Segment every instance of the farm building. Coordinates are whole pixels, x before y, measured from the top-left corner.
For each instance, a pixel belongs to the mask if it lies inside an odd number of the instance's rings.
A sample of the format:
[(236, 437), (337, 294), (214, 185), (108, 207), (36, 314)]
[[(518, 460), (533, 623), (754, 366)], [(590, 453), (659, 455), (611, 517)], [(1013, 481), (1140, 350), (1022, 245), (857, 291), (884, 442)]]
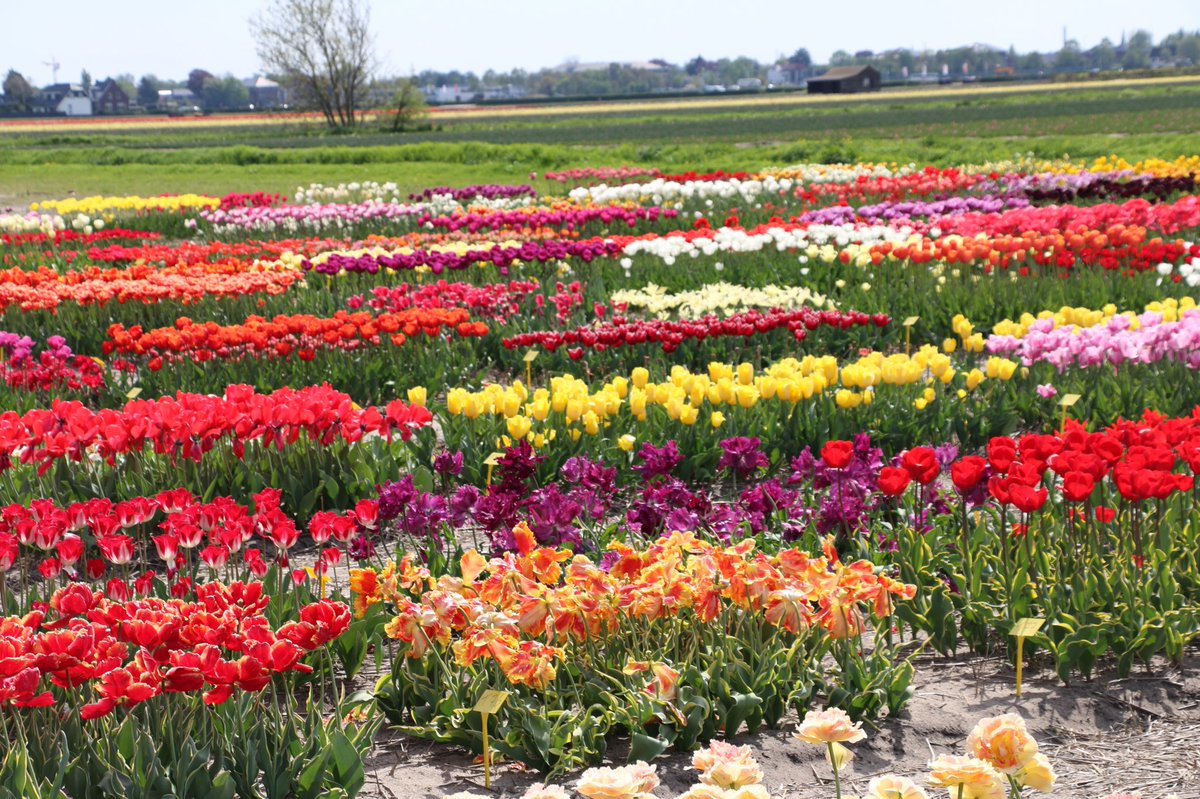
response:
[(95, 114), (113, 114), (128, 113), (130, 109), (130, 99), (128, 95), (114, 79), (110, 78), (93, 84), (90, 93), (93, 110)]
[(819, 77), (810, 78), (807, 83), (807, 89), (810, 94), (845, 94), (880, 90), (881, 84), (881, 77), (879, 72), (871, 66), (850, 66), (834, 68)]
[(287, 102), (285, 90), (279, 83), (261, 75), (242, 80), (242, 84), (246, 87), (250, 104), (257, 109), (270, 109), (284, 106)]
[(199, 99), (190, 89), (185, 88), (158, 89), (157, 109), (161, 111), (171, 111), (198, 108)]
[(80, 84), (61, 83), (45, 87), (38, 92), (34, 105), (39, 112), (72, 116), (89, 116), (93, 114), (92, 99)]

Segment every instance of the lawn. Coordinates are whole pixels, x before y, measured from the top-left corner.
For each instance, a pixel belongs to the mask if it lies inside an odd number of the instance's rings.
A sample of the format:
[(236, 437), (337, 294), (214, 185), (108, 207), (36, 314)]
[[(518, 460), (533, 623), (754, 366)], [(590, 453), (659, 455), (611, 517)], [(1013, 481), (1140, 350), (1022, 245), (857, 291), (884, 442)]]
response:
[(374, 121), (352, 135), (332, 135), (316, 123), (294, 120), (162, 120), (150, 127), (121, 127), (131, 123), (72, 124), (38, 128), (0, 127), (0, 204), (17, 205), (54, 196), (198, 191), (212, 193), (262, 191), (289, 193), (310, 182), (393, 181), (408, 192), (434, 185), (525, 182), (531, 172), (586, 166), (649, 166), (676, 171), (755, 170), (768, 163), (872, 161), (948, 165), (966, 160), (980, 163), (1028, 153), (1041, 158), (1096, 157), (1113, 152), (1131, 160), (1155, 156), (1168, 158), (1200, 151), (1200, 77), (1175, 79), (1068, 85), (940, 87), (846, 98), (775, 95), (452, 111), (437, 110), (430, 118), (432, 129), (398, 133), (383, 132)]

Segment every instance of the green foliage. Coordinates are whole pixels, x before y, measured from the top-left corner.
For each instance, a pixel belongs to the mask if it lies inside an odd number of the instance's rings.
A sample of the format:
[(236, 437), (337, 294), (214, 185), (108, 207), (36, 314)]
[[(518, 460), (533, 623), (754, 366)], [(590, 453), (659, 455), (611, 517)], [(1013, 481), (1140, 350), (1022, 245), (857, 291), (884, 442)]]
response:
[[(353, 798), (364, 785), (363, 759), (382, 720), (378, 715), (365, 723), (343, 726), (339, 718), (348, 709), (362, 704), (362, 696), (334, 704), (332, 720), (326, 720), (320, 701), (303, 702), (295, 694), (297, 680), (289, 678), (261, 695), (240, 694), (221, 706), (203, 707), (200, 698), (166, 694), (132, 710), (89, 722), (51, 710), (26, 711), (4, 719), (13, 744), (0, 762), (0, 799), (155, 799), (166, 796), (190, 799), (314, 799), (321, 797)], [(271, 698), (276, 689), (284, 696)]]
[(246, 87), (237, 78), (230, 76), (223, 79), (212, 79), (204, 82), (201, 97), (205, 110), (234, 110), (246, 107), (249, 103), (249, 93)]
[[(575, 655), (560, 663), (555, 681), (544, 693), (510, 685), (493, 664), (463, 668), (436, 655), (413, 660), (398, 655), (391, 672), (377, 683), (374, 697), (390, 722), (413, 736), (482, 752), (482, 719), (470, 709), (481, 692), (492, 687), (509, 691), (509, 699), (489, 723), (490, 744), (499, 753), (553, 775), (595, 764), (606, 754), (609, 738), (621, 733), (630, 737), (629, 761), (650, 760), (669, 749), (688, 751), (719, 736), (729, 738), (744, 730), (752, 735), (763, 725), (775, 728), (788, 710), (804, 711), (823, 693), (829, 705), (841, 707), (857, 719), (898, 712), (911, 695), (912, 667), (880, 644), (865, 658), (852, 652), (858, 641), (834, 641), (823, 633), (805, 632), (795, 638), (735, 610), (704, 624), (691, 618), (619, 632), (600, 646), (575, 647)], [(645, 680), (622, 672), (629, 660), (661, 661), (678, 668), (679, 676), (673, 697), (658, 697), (643, 688)], [(837, 666), (826, 661), (834, 653)]]

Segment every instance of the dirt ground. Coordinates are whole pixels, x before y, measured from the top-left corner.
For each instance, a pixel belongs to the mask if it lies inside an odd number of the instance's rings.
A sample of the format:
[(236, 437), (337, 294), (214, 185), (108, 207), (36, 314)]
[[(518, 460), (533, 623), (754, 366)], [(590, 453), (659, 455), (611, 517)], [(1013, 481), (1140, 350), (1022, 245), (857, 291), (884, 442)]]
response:
[[(1120, 791), (1160, 799), (1174, 792), (1182, 799), (1200, 799), (1200, 653), (1193, 653), (1181, 667), (1163, 663), (1120, 680), (1108, 673), (1064, 686), (1049, 670), (1028, 671), (1022, 698), (1015, 698), (1013, 669), (1001, 659), (961, 656), (957, 658), (923, 658), (918, 661), (915, 696), (899, 717), (882, 720), (866, 741), (852, 746), (857, 756), (843, 775), (844, 796), (856, 796), (865, 790), (870, 777), (892, 771), (924, 782), (927, 763), (934, 754), (962, 753), (967, 734), (979, 718), (1006, 712), (1020, 712), (1052, 761), (1059, 778), (1052, 796), (1062, 799), (1099, 799)], [(467, 751), (384, 733), (369, 763), (366, 789), (362, 795), (374, 799), (439, 799), (448, 794), (467, 790), (498, 797), (517, 797), (538, 778), (510, 765), (496, 765), (491, 795), (484, 790), (482, 770)], [(831, 776), (820, 749), (791, 738), (798, 718), (786, 717), (780, 729), (736, 738), (734, 743), (751, 745), (765, 774), (765, 784), (775, 799), (830, 799), (833, 795)], [(663, 784), (656, 793), (665, 799), (681, 793), (695, 781), (688, 754), (671, 752), (656, 761)], [(559, 782), (570, 786), (574, 776)]]

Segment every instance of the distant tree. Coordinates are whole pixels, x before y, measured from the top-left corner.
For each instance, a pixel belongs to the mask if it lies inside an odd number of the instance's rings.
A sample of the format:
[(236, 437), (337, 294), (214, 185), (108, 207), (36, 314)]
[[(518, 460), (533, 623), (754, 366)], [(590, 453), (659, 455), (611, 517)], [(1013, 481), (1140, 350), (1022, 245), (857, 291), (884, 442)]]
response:
[(1088, 59), (1093, 68), (1105, 70), (1113, 68), (1117, 64), (1116, 49), (1111, 40), (1106, 37), (1097, 45), (1087, 52)]
[(1068, 71), (1082, 69), (1084, 66), (1084, 60), (1078, 42), (1072, 39), (1065, 42), (1061, 50), (1056, 54), (1054, 62), (1055, 69)]
[(1027, 54), (1019, 56), (1016, 61), (1016, 69), (1021, 72), (1033, 74), (1045, 71), (1047, 66), (1045, 58), (1041, 53), (1035, 52), (1031, 52)]
[(6, 103), (9, 107), (23, 112), (28, 111), (35, 96), (35, 90), (25, 77), (15, 70), (10, 69), (3, 82), (3, 91)]
[(812, 66), (812, 59), (809, 51), (805, 48), (801, 47), (792, 54), (789, 59), (789, 63), (800, 65), (807, 69)]
[(134, 75), (127, 73), (116, 75), (114, 79), (117, 84), (131, 100), (136, 96), (137, 90)]
[(228, 76), (223, 79), (214, 78), (205, 82), (202, 91), (201, 98), (205, 109), (214, 110), (234, 110), (244, 108), (249, 104), (249, 94), (247, 88), (236, 77)]
[(197, 68), (192, 70), (188, 75), (187, 84), (187, 88), (198, 98), (202, 96), (206, 84), (210, 81), (215, 80), (215, 76), (205, 70)]
[(373, 41), (370, 30), (369, 8), (364, 0), (271, 0), (266, 10), (251, 20), (251, 33), (256, 42), (257, 52), (266, 70), (284, 75), (293, 97), (320, 110), (331, 127), (353, 127), (358, 120), (358, 109), (376, 65)]
[(93, 85), (93, 79), (90, 73), (86, 68), (81, 71), (80, 84), (85, 92), (90, 92)]
[(830, 56), (830, 65), (835, 67), (849, 65), (854, 60), (850, 53), (844, 50), (837, 50)]
[(136, 95), (137, 102), (145, 108), (152, 108), (157, 104), (160, 82), (153, 74), (143, 75), (137, 86)]
[(391, 132), (400, 132), (413, 123), (427, 115), (428, 111), (424, 95), (412, 80), (407, 79), (400, 82), (394, 95), (392, 105), (394, 112), (391, 123)]
[(1143, 30), (1139, 30), (1128, 39), (1124, 55), (1122, 59), (1122, 68), (1127, 69), (1143, 69), (1150, 66), (1151, 52), (1153, 45), (1153, 40), (1151, 34)]
[(686, 73), (691, 76), (696, 76), (701, 74), (707, 67), (708, 63), (702, 55), (699, 55), (687, 62), (684, 68)]
[(1187, 66), (1200, 63), (1200, 32), (1188, 32), (1181, 29), (1174, 33), (1167, 35), (1156, 48), (1162, 58), (1173, 61), (1177, 65)]
[(1191, 64), (1200, 64), (1200, 35), (1193, 34), (1181, 38), (1176, 51), (1178, 57), (1187, 61)]
[(721, 59), (717, 65), (717, 72), (721, 82), (727, 85), (736, 84), (740, 79), (761, 77), (762, 67), (756, 60), (744, 56), (733, 60)]

